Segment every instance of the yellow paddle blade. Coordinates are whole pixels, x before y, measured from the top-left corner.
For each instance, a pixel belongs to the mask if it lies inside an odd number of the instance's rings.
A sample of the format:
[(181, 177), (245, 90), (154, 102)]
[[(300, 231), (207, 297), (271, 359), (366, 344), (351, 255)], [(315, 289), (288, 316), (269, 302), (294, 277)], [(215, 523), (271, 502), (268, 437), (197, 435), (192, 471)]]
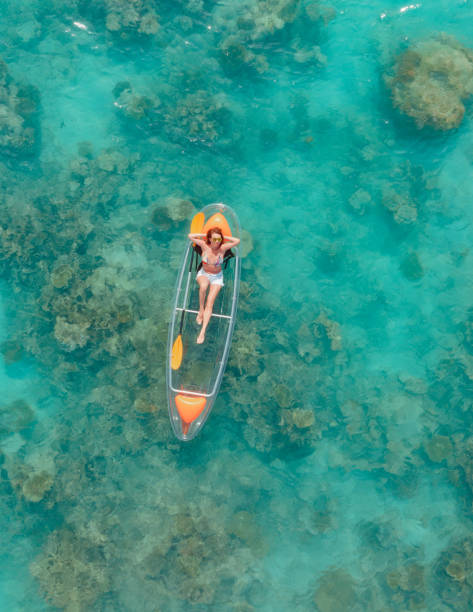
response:
[(171, 359), (171, 368), (174, 370), (178, 370), (182, 362), (183, 352), (183, 346), (181, 334), (179, 334), (176, 339), (174, 343), (172, 348)]
[(205, 216), (203, 212), (198, 212), (193, 218), (191, 224), (190, 233), (201, 233), (203, 226), (204, 226)]

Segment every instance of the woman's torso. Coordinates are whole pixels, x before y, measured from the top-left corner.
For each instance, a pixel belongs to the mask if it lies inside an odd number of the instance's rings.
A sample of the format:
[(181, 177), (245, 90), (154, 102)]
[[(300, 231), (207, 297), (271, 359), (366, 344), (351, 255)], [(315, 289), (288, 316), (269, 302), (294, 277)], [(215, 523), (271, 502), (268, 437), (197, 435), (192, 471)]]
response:
[(204, 248), (202, 255), (202, 265), (205, 272), (212, 274), (216, 274), (222, 271), (222, 266), (224, 255), (220, 248), (216, 251), (214, 251), (208, 246)]

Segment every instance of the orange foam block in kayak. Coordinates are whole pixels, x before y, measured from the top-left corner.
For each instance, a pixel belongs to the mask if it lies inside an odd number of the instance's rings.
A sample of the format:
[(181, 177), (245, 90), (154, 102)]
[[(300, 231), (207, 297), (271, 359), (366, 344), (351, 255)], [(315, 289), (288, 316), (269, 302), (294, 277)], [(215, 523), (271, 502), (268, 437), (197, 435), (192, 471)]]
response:
[(208, 230), (216, 227), (220, 228), (224, 236), (230, 236), (232, 235), (229, 224), (223, 214), (219, 213), (216, 213), (210, 217), (206, 222), (201, 232), (205, 234), (209, 231)]
[(205, 407), (207, 398), (199, 396), (190, 396), (182, 394), (175, 395), (175, 403), (180, 416), (183, 422), (187, 424), (187, 425), (191, 423), (201, 414)]

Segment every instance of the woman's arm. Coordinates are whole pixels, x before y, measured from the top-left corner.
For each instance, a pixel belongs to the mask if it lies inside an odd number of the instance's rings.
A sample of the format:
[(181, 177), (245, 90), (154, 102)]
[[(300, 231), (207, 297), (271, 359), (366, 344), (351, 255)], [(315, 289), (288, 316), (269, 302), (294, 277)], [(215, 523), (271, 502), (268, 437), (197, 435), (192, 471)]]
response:
[(205, 237), (206, 235), (207, 234), (193, 233), (189, 233), (188, 236), (189, 240), (190, 240), (202, 248), (207, 245), (206, 244), (205, 240), (202, 240), (201, 237)]
[(225, 242), (222, 246), (222, 250), (226, 251), (239, 244), (240, 243), (240, 239), (235, 237), (229, 236), (224, 236)]

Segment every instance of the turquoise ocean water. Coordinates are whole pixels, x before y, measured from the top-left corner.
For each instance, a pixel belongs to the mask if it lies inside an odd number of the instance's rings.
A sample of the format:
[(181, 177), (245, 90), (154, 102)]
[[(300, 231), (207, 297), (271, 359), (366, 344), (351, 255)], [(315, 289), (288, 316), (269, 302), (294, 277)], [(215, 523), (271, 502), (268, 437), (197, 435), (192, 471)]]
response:
[[(0, 0), (0, 610), (19, 611), (319, 611), (467, 611), (473, 609), (473, 417), (473, 295), (472, 291), (473, 151), (473, 63), (472, 4), (466, 0), (417, 3), (289, 0), (215, 2), (211, 0)], [(164, 364), (172, 293), (189, 222), (196, 210), (220, 200), (237, 210), (243, 230), (243, 262), (239, 312), (230, 359), (218, 401), (200, 437), (185, 445), (174, 439), (167, 415)]]

